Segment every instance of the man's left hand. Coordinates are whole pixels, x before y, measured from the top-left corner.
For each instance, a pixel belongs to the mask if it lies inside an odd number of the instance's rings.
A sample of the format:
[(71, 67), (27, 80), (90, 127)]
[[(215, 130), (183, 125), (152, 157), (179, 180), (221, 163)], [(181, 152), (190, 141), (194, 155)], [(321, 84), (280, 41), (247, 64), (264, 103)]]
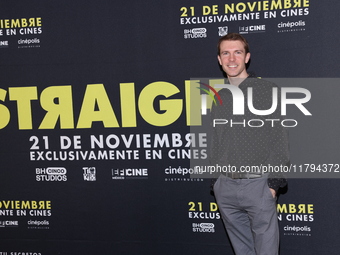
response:
[(273, 198), (277, 197), (276, 196), (276, 191), (274, 189), (270, 188), (269, 188), (272, 194)]

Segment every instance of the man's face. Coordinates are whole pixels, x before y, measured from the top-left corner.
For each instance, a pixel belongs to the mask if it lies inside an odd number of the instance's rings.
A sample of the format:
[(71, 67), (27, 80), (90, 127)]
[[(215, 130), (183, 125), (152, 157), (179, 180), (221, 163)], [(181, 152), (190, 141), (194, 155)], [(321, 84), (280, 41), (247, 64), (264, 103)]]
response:
[(226, 73), (229, 78), (247, 78), (248, 75), (246, 71), (246, 65), (250, 58), (250, 53), (245, 54), (245, 49), (243, 43), (240, 41), (222, 41), (220, 45), (220, 53), (218, 57), (218, 60), (223, 69)]

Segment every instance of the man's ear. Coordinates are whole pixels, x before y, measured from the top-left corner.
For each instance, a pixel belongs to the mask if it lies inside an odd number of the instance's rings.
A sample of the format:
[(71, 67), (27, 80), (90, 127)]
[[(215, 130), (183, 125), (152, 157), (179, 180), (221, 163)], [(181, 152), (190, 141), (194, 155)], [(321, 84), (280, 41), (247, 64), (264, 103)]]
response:
[(249, 51), (246, 55), (245, 62), (247, 64), (249, 62), (251, 54), (250, 53)]
[(217, 57), (220, 65), (222, 65), (221, 59), (219, 54)]

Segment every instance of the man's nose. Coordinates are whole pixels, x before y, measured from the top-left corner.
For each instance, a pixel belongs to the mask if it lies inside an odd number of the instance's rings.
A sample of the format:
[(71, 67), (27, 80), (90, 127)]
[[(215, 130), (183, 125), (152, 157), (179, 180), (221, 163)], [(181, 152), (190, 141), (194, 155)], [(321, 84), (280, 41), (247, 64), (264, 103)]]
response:
[(234, 61), (235, 59), (235, 58), (234, 54), (230, 54), (229, 57), (229, 61)]

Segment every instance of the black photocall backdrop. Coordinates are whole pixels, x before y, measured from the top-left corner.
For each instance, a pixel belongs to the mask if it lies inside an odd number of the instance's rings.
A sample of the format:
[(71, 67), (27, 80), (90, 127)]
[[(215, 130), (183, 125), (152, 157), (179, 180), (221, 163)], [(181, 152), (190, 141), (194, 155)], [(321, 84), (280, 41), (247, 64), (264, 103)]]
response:
[[(162, 1), (68, 1), (48, 2), (40, 1), (2, 1), (0, 11), (0, 63), (1, 67), (0, 116), (1, 197), (0, 202), (0, 253), (5, 254), (179, 254), (232, 253), (215, 201), (209, 190), (210, 181), (203, 178), (190, 178), (187, 138), (191, 131), (188, 114), (190, 78), (195, 77), (223, 77), (216, 58), (216, 44), (220, 36), (229, 32), (241, 32), (249, 41), (252, 56), (249, 71), (262, 78), (338, 78), (338, 54), (337, 45), (339, 39), (337, 13), (338, 1), (214, 1)], [(337, 240), (340, 222), (337, 217), (339, 205), (338, 178), (290, 178), (287, 191), (280, 195), (278, 202), (281, 242), (281, 254), (338, 254), (340, 248)], [(292, 161), (297, 164), (339, 164), (338, 111), (339, 88), (337, 79), (321, 79), (321, 84), (314, 82), (306, 87), (313, 96), (306, 106), (314, 114), (309, 117), (299, 116), (299, 126), (290, 129)], [(205, 147), (196, 146), (200, 156), (204, 155)]]

